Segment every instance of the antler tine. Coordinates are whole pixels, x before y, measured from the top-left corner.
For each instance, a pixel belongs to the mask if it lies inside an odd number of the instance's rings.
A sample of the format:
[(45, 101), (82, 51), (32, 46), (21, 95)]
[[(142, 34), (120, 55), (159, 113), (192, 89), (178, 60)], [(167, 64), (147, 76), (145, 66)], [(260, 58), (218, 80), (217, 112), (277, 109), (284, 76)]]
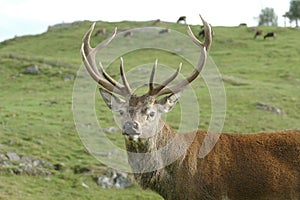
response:
[[(99, 67), (102, 74), (105, 78), (107, 80), (116, 87), (120, 90), (122, 90), (123, 86), (115, 80), (108, 74), (106, 72), (103, 67), (101, 62), (99, 62)], [(93, 50), (96, 52), (100, 50), (109, 44), (113, 39), (116, 35), (117, 31), (117, 26), (114, 30), (114, 31), (109, 38), (108, 38), (104, 41), (98, 46)]]
[[(117, 28), (116, 26), (112, 34), (106, 39), (98, 46), (94, 49), (97, 51), (98, 51), (105, 47), (113, 40), (117, 33)], [(94, 22), (92, 26), (95, 24)], [(93, 28), (94, 30), (94, 27)]]
[(188, 25), (188, 27), (187, 31), (190, 37), (195, 44), (200, 47), (200, 58), (196, 68), (191, 74), (190, 76), (178, 83), (167, 88), (163, 87), (160, 91), (157, 92), (156, 96), (158, 96), (166, 94), (172, 94), (176, 93), (180, 91), (187, 85), (193, 81), (200, 73), (204, 66), (206, 62), (208, 50), (209, 50), (212, 42), (211, 26), (200, 16), (200, 17), (203, 23), (205, 32), (205, 39), (204, 43), (200, 42), (195, 36), (191, 30), (191, 29)]
[[(90, 60), (91, 62), (91, 55), (94, 49), (90, 46), (90, 40), (91, 34), (93, 31), (95, 24), (96, 23), (93, 23), (90, 28), (85, 35), (82, 42), (81, 54), (83, 58), (84, 62), (88, 62), (88, 64)], [(94, 74), (98, 76), (100, 75), (96, 67), (95, 69), (93, 64), (91, 67), (89, 63), (88, 66), (86, 65), (88, 72), (92, 71), (93, 73)], [(95, 78), (93, 75), (92, 77), (95, 79)]]
[[(206, 49), (207, 53), (210, 49), (212, 41), (212, 35), (211, 26), (203, 19), (201, 15), (199, 15), (201, 19), (204, 26), (204, 30), (205, 34), (204, 33), (205, 37), (206, 35), (204, 43), (200, 42), (195, 36), (191, 30), (190, 26), (188, 26), (188, 31), (187, 29), (188, 34), (194, 43), (200, 47), (206, 47)], [(207, 37), (208, 36), (210, 37)]]
[(126, 86), (123, 86), (108, 75), (105, 71), (100, 62), (100, 68), (101, 74), (97, 68), (95, 61), (95, 56), (97, 51), (100, 50), (106, 46), (112, 41), (115, 36), (117, 32), (117, 28), (116, 27), (114, 31), (110, 37), (101, 43), (102, 44), (96, 47), (97, 48), (92, 48), (90, 45), (90, 38), (95, 26), (94, 22), (83, 38), (82, 46), (81, 49), (81, 53), (84, 64), (88, 72), (95, 81), (107, 90), (114, 93), (124, 96), (128, 95), (127, 94), (127, 91)]
[(132, 91), (128, 82), (126, 78), (125, 71), (124, 73), (123, 59), (124, 58), (120, 57), (120, 72), (123, 83), (125, 87), (126, 93), (125, 95), (130, 94), (132, 94)]
[[(182, 63), (180, 63), (175, 73), (173, 74), (160, 85), (155, 88), (152, 88), (152, 90), (150, 90), (150, 82), (149, 85), (149, 90), (148, 94), (152, 96), (159, 96), (158, 93), (164, 88), (177, 77), (181, 69), (182, 65)], [(152, 79), (152, 83), (153, 85), (153, 81)], [(153, 75), (154, 77), (154, 72)], [(157, 66), (157, 63), (156, 64)], [(152, 77), (152, 74), (151, 75)]]
[(156, 59), (153, 66), (150, 77), (149, 82), (149, 89), (148, 94), (152, 94), (152, 92), (154, 88), (154, 80), (155, 72), (157, 67), (158, 61), (158, 59)]
[(115, 87), (120, 90), (122, 90), (123, 86), (112, 78), (109, 74), (107, 74), (103, 67), (101, 62), (99, 62), (99, 67), (100, 71), (105, 79), (111, 83)]
[[(85, 55), (90, 63), (92, 63), (91, 68), (92, 66), (93, 71), (100, 76), (100, 74), (97, 68), (95, 61), (95, 56), (96, 52), (108, 45), (113, 38), (115, 37), (117, 30), (117, 28), (115, 28), (115, 29), (111, 36), (107, 39), (101, 43), (102, 44), (96, 47), (97, 48), (92, 48), (90, 45), (90, 41), (91, 35), (94, 29), (96, 23), (94, 22), (91, 26), (87, 33), (85, 35), (83, 39), (83, 43), (85, 47), (84, 52), (86, 52), (89, 54), (85, 54)], [(101, 71), (104, 71), (103, 68), (101, 68)], [(100, 64), (100, 67), (102, 67), (102, 66)]]

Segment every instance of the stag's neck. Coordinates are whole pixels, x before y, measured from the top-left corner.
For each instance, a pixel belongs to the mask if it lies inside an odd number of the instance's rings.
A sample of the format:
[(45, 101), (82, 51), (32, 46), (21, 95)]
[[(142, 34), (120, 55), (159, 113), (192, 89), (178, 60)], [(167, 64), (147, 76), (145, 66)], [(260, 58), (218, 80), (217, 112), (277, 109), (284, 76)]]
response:
[(159, 150), (160, 149), (168, 144), (177, 134), (168, 124), (161, 120), (160, 123), (160, 127), (156, 133), (152, 134), (152, 137), (138, 139), (137, 141), (131, 140), (129, 140), (129, 139), (125, 141), (126, 145), (126, 149), (128, 152), (139, 153), (147, 153)]
[[(127, 140), (126, 145), (128, 156), (128, 160), (134, 174), (136, 181), (144, 188), (149, 188), (156, 191), (161, 194), (165, 192), (160, 190), (166, 190), (170, 191), (172, 189), (172, 181), (175, 181), (171, 178), (173, 173), (176, 173), (177, 162), (181, 162), (181, 159), (183, 159), (186, 149), (186, 144), (185, 139), (181, 134), (177, 134), (169, 125), (162, 121), (161, 122), (162, 128), (154, 136), (143, 141), (131, 141)], [(166, 185), (169, 185), (171, 188), (167, 188)], [(165, 185), (164, 187), (161, 187), (161, 185)]]

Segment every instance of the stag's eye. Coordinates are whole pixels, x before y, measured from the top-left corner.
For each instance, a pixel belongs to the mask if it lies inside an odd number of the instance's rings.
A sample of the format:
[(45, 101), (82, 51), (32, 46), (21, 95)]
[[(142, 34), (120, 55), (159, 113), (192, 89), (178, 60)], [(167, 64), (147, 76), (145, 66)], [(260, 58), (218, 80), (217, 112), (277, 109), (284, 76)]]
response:
[(153, 111), (149, 113), (149, 115), (150, 117), (154, 117), (155, 115), (155, 111), (154, 113)]
[(124, 115), (124, 111), (122, 110), (120, 110), (119, 113), (121, 116)]

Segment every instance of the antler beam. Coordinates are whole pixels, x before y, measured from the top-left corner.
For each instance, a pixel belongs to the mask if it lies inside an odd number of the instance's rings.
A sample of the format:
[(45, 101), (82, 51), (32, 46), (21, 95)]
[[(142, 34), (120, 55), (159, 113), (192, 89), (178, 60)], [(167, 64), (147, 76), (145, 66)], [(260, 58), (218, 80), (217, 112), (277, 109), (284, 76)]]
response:
[(124, 71), (123, 63), (123, 59), (121, 57), (120, 66), (120, 73), (122, 78), (123, 84), (123, 85), (118, 82), (108, 75), (105, 71), (100, 61), (99, 66), (99, 71), (96, 64), (96, 60), (95, 58), (96, 52), (100, 50), (109, 44), (113, 39), (116, 35), (117, 31), (117, 27), (115, 29), (111, 36), (94, 49), (90, 45), (90, 38), (95, 26), (95, 23), (93, 23), (88, 31), (85, 35), (83, 39), (81, 50), (81, 53), (84, 64), (88, 72), (95, 81), (99, 84), (105, 89), (111, 92), (118, 94), (122, 96), (126, 96), (132, 94), (132, 91), (126, 78)]
[[(204, 43), (201, 42), (196, 38), (191, 29), (189, 25), (187, 31), (187, 32), (190, 37), (195, 44), (200, 47), (200, 58), (196, 68), (195, 69), (191, 74), (190, 76), (178, 83), (169, 87), (166, 87), (171, 81), (175, 79), (178, 74), (181, 67), (181, 63), (177, 70), (171, 77), (155, 88), (153, 88), (153, 83), (149, 84), (149, 95), (156, 96), (160, 96), (166, 94), (172, 94), (176, 93), (180, 91), (187, 85), (193, 81), (200, 73), (204, 66), (206, 62), (208, 52), (210, 48), (212, 41), (212, 33), (210, 25), (203, 19), (200, 14), (200, 17), (203, 23), (204, 27), (205, 35), (205, 39)], [(157, 63), (156, 63), (153, 68), (150, 81), (153, 81), (153, 78), (155, 70)]]

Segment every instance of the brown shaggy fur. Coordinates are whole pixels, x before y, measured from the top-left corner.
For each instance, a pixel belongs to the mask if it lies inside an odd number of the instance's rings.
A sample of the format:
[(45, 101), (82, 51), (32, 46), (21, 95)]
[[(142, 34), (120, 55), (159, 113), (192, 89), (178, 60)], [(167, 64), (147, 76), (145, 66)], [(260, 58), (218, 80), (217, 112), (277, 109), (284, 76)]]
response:
[[(162, 169), (150, 172), (135, 174), (136, 181), (144, 188), (149, 188), (157, 192), (166, 199), (171, 200), (200, 200), (204, 199), (257, 200), (273, 200), (300, 199), (300, 130), (286, 130), (288, 131), (270, 132), (251, 134), (231, 134), (223, 133), (210, 153), (205, 158), (199, 158), (198, 155), (202, 142), (208, 131), (197, 131), (196, 136), (192, 138), (192, 133), (188, 134), (180, 134), (172, 148), (172, 153), (176, 153), (182, 146), (185, 141), (191, 140), (192, 142), (186, 152), (175, 161)], [(175, 138), (176, 134), (166, 123), (164, 128), (158, 136), (148, 143), (154, 142), (158, 143), (157, 148), (158, 149), (165, 145), (170, 139)], [(134, 141), (126, 141), (126, 147), (129, 152), (149, 152), (156, 150), (149, 146), (145, 145), (137, 146)], [(135, 161), (129, 154), (129, 162), (134, 166)], [(140, 161), (142, 165), (150, 165), (155, 163), (147, 163), (147, 160)], [(161, 162), (159, 156), (156, 162)]]

